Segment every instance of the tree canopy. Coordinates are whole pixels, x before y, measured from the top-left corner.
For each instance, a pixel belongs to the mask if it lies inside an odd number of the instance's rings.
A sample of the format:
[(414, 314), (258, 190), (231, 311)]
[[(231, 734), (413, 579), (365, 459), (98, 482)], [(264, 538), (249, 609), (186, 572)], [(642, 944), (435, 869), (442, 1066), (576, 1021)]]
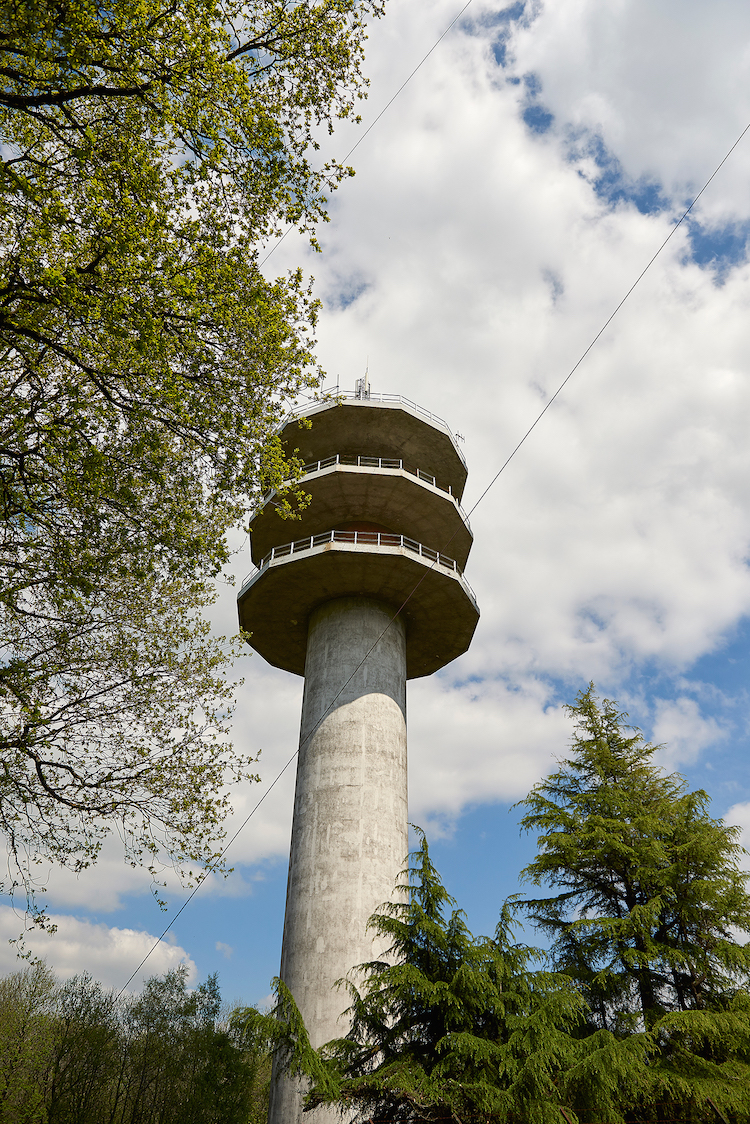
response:
[[(473, 937), (433, 866), (424, 836), (412, 859), (408, 881), (369, 923), (390, 950), (383, 961), (356, 966), (348, 979), (350, 1028), (346, 1036), (313, 1051), (293, 997), (278, 979), (275, 1019), (252, 1010), (236, 1012), (235, 1023), (253, 1042), (262, 1038), (276, 1048), (277, 1066), (307, 1081), (306, 1107), (335, 1104), (352, 1119), (461, 1124), (699, 1124), (746, 1124), (750, 1116), (750, 903), (736, 830), (709, 816), (706, 793), (689, 793), (682, 776), (665, 774), (652, 760), (656, 747), (648, 745), (611, 700), (598, 700), (592, 686), (568, 709), (576, 724), (571, 753), (526, 799), (522, 827), (538, 832), (538, 855), (526, 869), (526, 878), (559, 894), (504, 904), (494, 937)], [(548, 952), (513, 942), (512, 926), (522, 910), (552, 939)]]
[(234, 1022), (252, 1035), (262, 1024), (289, 1068), (304, 1075), (311, 1084), (305, 1107), (334, 1103), (365, 1121), (372, 1117), (396, 1122), (481, 1121), (490, 1124), (560, 1124), (558, 1074), (571, 1066), (576, 1047), (569, 1030), (582, 1018), (584, 1003), (575, 986), (564, 976), (531, 968), (538, 952), (513, 942), (509, 910), (504, 910), (494, 938), (473, 937), (431, 862), (425, 837), (412, 857), (406, 896), (375, 913), (369, 925), (391, 945), (387, 960), (359, 966), (365, 975), (361, 987), (349, 980), (351, 1028), (346, 1037), (332, 1042), (316, 1052), (311, 1050), (292, 997), (280, 981), (274, 981), (279, 999), (276, 1021), (255, 1011), (237, 1012)]
[(704, 791), (689, 792), (682, 776), (664, 773), (652, 760), (656, 751), (611, 700), (598, 700), (593, 684), (567, 709), (576, 724), (569, 756), (526, 797), (522, 828), (538, 833), (538, 854), (523, 873), (532, 883), (560, 891), (556, 895), (524, 901), (525, 911), (550, 939), (552, 964), (578, 984), (589, 1005), (588, 1032), (591, 1041), (642, 1042), (641, 1064), (630, 1068), (620, 1110), (640, 1114), (640, 1119), (711, 1119), (711, 1101), (737, 1121), (750, 1114), (750, 905), (737, 830), (708, 815), (709, 798)]
[(681, 775), (665, 775), (651, 760), (655, 751), (609, 699), (599, 703), (592, 686), (568, 709), (577, 724), (570, 756), (526, 797), (522, 828), (538, 832), (538, 855), (523, 872), (527, 880), (561, 889), (555, 896), (527, 901), (524, 906), (537, 925), (551, 937), (555, 965), (585, 982), (594, 1017), (600, 1026), (617, 1028), (620, 1021), (648, 1027), (669, 1011), (699, 1010), (725, 1001), (750, 976), (750, 947), (737, 942), (736, 930), (750, 932), (750, 895), (738, 861), (743, 851), (737, 840), (738, 830), (708, 816), (709, 799), (705, 791), (689, 792)]
[(185, 966), (148, 980), (140, 994), (118, 998), (85, 973), (60, 984), (41, 961), (0, 980), (0, 1124), (179, 1124), (265, 1124), (271, 1063), (267, 1052), (248, 1049), (230, 1028), (230, 1013), (223, 1006), (216, 976), (195, 988), (189, 988)]
[(258, 246), (287, 222), (310, 231), (325, 215), (326, 194), (348, 171), (332, 161), (316, 170), (311, 162), (321, 132), (352, 112), (366, 85), (360, 71), (367, 19), (380, 14), (379, 0), (197, 0), (188, 4), (145, 0), (101, 6), (82, 0), (0, 0), (0, 640), (0, 824), (11, 849), (8, 889), (32, 885), (31, 865), (37, 856), (82, 866), (94, 860), (102, 835), (118, 824), (134, 862), (164, 846), (176, 862), (205, 860), (214, 855), (226, 809), (221, 779), (248, 774), (250, 764), (226, 740), (226, 646), (211, 640), (201, 615), (213, 597), (212, 581), (229, 558), (227, 533), (267, 489), (295, 475), (273, 433), (287, 401), (318, 378), (313, 353), (316, 302), (299, 271), (268, 281), (258, 267)]

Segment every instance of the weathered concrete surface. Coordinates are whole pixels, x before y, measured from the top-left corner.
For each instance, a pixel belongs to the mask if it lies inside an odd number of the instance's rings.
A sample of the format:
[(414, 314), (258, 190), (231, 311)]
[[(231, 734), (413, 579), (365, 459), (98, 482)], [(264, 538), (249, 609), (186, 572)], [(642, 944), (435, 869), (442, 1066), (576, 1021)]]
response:
[[(346, 1033), (347, 1023), (339, 1016), (348, 1005), (347, 993), (333, 986), (357, 964), (376, 958), (384, 951), (365, 930), (369, 917), (385, 901), (393, 898), (393, 886), (407, 855), (407, 775), (405, 702), (406, 644), (404, 628), (399, 619), (391, 623), (389, 608), (369, 598), (346, 598), (323, 604), (310, 621), (281, 969), (281, 974), (302, 1012), (314, 1046)], [(273, 1092), (268, 1124), (296, 1124), (303, 1119), (296, 1083), (282, 1078)], [(319, 1109), (303, 1118), (310, 1124), (340, 1122), (337, 1112)], [(333, 702), (333, 707), (315, 730), (316, 724)]]
[(373, 398), (360, 401), (353, 401), (312, 403), (305, 413), (312, 426), (308, 429), (302, 428), (296, 419), (286, 424), (281, 433), (282, 441), (291, 455), (296, 448), (303, 463), (309, 463), (337, 453), (401, 459), (432, 475), (444, 486), (450, 485), (455, 496), (460, 501), (468, 475), (463, 456), (450, 432), (433, 423), (425, 416), (416, 414), (404, 403), (382, 403)]
[(290, 541), (342, 526), (351, 521), (363, 518), (383, 525), (392, 532), (405, 535), (432, 549), (446, 554), (464, 568), (472, 543), (471, 530), (455, 499), (444, 491), (400, 469), (378, 469), (338, 464), (302, 478), (301, 486), (311, 497), (311, 503), (300, 512), (300, 518), (292, 521), (280, 517), (272, 498), (250, 521), (253, 562), (258, 565), (271, 548)]
[(446, 569), (402, 547), (328, 542), (322, 546), (276, 559), (242, 588), (238, 597), (240, 625), (251, 634), (250, 645), (272, 664), (299, 675), (305, 674), (308, 618), (322, 602), (346, 596), (370, 596), (392, 607), (394, 612), (401, 606), (407, 634), (407, 678), (414, 678), (432, 674), (468, 649), (480, 615), (468, 585), (458, 573)]

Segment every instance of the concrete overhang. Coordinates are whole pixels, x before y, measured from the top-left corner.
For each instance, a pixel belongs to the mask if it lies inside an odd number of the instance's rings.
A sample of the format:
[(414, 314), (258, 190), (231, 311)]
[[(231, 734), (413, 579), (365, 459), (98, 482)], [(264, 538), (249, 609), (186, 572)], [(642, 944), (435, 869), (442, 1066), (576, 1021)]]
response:
[(405, 535), (455, 559), (463, 569), (473, 541), (468, 521), (453, 496), (401, 469), (371, 468), (352, 465), (335, 464), (304, 477), (299, 483), (312, 498), (310, 505), (301, 511), (299, 519), (283, 519), (277, 514), (272, 497), (250, 522), (253, 562), (258, 565), (270, 550), (294, 537), (300, 539), (358, 519), (364, 519), (379, 524), (396, 533)]
[[(281, 437), (288, 455), (296, 454), (305, 464), (336, 454), (400, 459), (430, 474), (445, 487), (449, 486), (459, 501), (465, 486), (467, 470), (463, 456), (447, 426), (424, 411), (420, 412), (411, 404), (400, 401), (380, 401), (370, 398), (326, 401), (312, 404), (297, 416), (290, 419), (281, 428)], [(309, 430), (300, 425), (299, 417), (306, 417), (311, 424)]]
[(249, 644), (273, 666), (304, 676), (309, 614), (321, 603), (344, 596), (364, 596), (377, 599), (389, 606), (394, 613), (400, 609), (406, 626), (408, 679), (430, 675), (468, 650), (480, 613), (468, 584), (459, 573), (438, 564), (433, 564), (402, 547), (374, 546), (327, 541), (325, 545), (272, 560), (245, 583), (238, 596), (240, 626), (251, 635)]

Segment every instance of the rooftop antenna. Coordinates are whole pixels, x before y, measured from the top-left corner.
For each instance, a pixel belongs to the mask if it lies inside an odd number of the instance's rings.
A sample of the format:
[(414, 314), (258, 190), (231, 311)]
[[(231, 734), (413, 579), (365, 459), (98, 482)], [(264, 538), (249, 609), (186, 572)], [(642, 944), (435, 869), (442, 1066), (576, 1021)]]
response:
[(367, 356), (366, 369), (364, 376), (355, 380), (355, 398), (361, 400), (370, 399), (369, 368), (369, 356)]

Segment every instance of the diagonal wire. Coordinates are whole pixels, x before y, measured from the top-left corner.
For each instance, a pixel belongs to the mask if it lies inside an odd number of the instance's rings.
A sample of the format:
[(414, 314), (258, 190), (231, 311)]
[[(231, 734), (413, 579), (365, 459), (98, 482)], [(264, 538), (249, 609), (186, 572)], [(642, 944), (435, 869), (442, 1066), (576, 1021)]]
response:
[[(414, 68), (382, 109), (353, 145), (342, 159), (341, 164), (345, 163), (364, 140), (427, 60), (458, 21), (474, 0), (467, 1), (429, 50)], [(258, 264), (259, 270), (286, 238), (289, 233), (294, 229), (294, 225), (290, 224), (285, 231)]]
[[(667, 245), (711, 183), (750, 129), (748, 123), (644, 267), (542, 409), (514, 447), (467, 514), (472, 515), (529, 437), (612, 322), (620, 310)], [(230, 847), (287, 769), (321, 725), (349, 684), (436, 565), (435, 559), (424, 573), (383, 630), (329, 704), (315, 725), (229, 840), (219, 855), (200, 877), (191, 893), (119, 992), (117, 998), (121, 995), (193, 898), (204, 881), (215, 869)], [(372, 128), (439, 43), (454, 25), (472, 1), (468, 0), (456, 17), (370, 126)], [(444, 552), (458, 533), (458, 528), (442, 548)], [(263, 261), (273, 252), (274, 247)], [(365, 133), (357, 143), (364, 139)]]

